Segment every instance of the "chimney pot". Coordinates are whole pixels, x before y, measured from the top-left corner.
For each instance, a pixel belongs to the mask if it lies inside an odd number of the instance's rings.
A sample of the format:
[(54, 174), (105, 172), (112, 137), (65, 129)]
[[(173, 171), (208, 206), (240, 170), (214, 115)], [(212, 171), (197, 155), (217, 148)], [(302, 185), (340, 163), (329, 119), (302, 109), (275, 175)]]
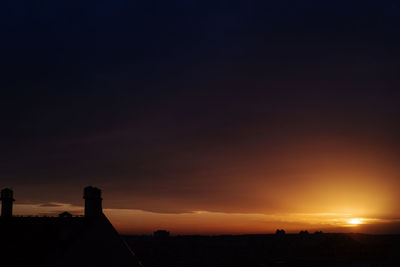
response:
[(13, 191), (10, 189), (8, 188), (4, 188), (6, 189), (1, 190), (1, 196), (0, 201), (1, 199), (2, 203), (1, 217), (12, 217), (13, 202), (15, 201), (13, 197)]
[(85, 206), (85, 217), (98, 217), (102, 215), (103, 214), (102, 209), (102, 205), (101, 190), (95, 187), (89, 186), (84, 188), (84, 192)]

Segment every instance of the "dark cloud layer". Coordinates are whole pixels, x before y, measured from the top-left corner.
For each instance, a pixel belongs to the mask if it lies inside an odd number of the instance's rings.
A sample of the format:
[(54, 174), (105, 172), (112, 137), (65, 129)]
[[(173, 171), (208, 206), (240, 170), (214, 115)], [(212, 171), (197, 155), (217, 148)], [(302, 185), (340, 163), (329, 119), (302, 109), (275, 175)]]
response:
[[(88, 183), (104, 187), (109, 207), (140, 209), (164, 212), (203, 210), (234, 212), (265, 212), (286, 209), (299, 210), (273, 192), (277, 188), (280, 193), (294, 193), (296, 187), (309, 191), (318, 179), (309, 177), (337, 168), (352, 173), (362, 166), (385, 184), (392, 184), (392, 194), (396, 193), (399, 152), (399, 87), (400, 3), (395, 1), (221, 1), (4, 1), (0, 10), (2, 43), (0, 112), (2, 126), (0, 133), (0, 185), (15, 187), (21, 199), (49, 202), (56, 201), (77, 204), (81, 202), (81, 188)], [(363, 183), (364, 178), (356, 177), (357, 182)]]

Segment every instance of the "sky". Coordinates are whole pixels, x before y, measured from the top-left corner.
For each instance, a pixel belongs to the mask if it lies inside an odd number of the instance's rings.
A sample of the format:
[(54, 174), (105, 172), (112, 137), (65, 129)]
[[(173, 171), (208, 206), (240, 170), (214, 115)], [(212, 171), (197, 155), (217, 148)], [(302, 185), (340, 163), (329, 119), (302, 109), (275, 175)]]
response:
[(13, 0), (0, 3), (1, 69), (0, 90), (0, 187), (12, 187), (15, 192), (15, 214), (56, 214), (65, 210), (82, 214), (82, 191), (84, 186), (93, 185), (102, 188), (105, 212), (121, 233), (150, 233), (157, 229), (167, 229), (176, 234), (267, 233), (279, 228), (294, 232), (306, 229), (342, 232), (400, 233), (400, 128), (399, 124), (400, 82), (400, 1), (209, 1), (160, 1), (93, 1), (41, 1)]

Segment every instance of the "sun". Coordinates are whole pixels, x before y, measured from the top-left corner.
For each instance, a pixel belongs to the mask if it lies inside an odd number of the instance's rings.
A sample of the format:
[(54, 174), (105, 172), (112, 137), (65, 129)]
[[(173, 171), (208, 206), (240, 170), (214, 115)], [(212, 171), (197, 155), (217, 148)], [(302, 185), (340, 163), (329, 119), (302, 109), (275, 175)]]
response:
[(351, 219), (347, 222), (351, 225), (358, 225), (362, 224), (362, 219), (358, 218), (353, 218)]

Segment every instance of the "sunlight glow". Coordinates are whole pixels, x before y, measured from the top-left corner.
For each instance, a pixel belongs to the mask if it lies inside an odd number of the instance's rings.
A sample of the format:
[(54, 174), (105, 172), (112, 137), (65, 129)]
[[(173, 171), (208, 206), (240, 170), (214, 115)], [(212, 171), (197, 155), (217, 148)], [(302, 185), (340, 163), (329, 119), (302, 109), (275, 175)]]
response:
[(347, 222), (351, 225), (358, 225), (362, 224), (362, 219), (358, 218), (353, 218), (351, 219)]

